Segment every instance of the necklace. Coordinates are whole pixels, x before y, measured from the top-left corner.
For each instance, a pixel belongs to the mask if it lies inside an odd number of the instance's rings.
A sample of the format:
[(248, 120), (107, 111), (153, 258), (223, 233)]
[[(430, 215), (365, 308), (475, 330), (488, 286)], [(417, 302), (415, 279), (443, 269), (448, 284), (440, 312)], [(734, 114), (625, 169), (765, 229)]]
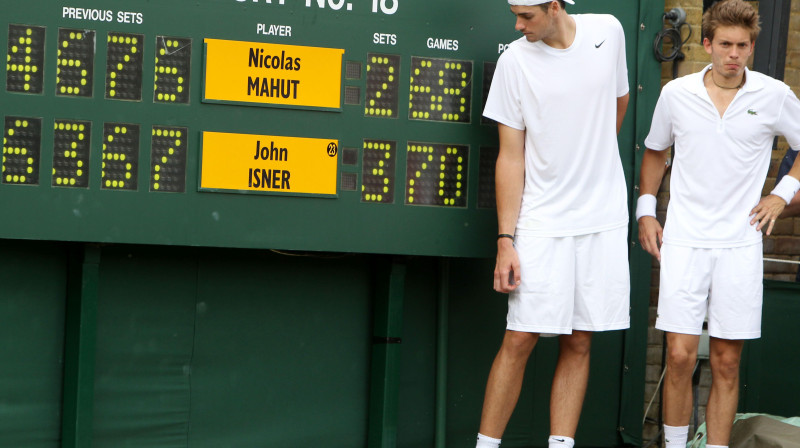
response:
[(719, 88), (727, 90), (736, 90), (741, 89), (745, 81), (745, 78), (743, 74), (742, 79), (738, 86), (733, 87), (729, 87), (723, 86), (717, 83), (714, 78), (713, 70), (710, 70), (711, 74), (712, 82)]

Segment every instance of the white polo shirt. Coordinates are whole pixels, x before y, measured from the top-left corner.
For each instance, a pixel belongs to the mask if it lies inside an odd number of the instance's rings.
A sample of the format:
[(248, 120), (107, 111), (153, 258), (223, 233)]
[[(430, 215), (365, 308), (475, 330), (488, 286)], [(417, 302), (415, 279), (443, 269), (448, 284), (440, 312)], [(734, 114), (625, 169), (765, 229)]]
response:
[(670, 199), (664, 231), (664, 243), (701, 248), (725, 248), (746, 246), (761, 241), (762, 235), (751, 222), (750, 212), (759, 203), (769, 166), (774, 137), (784, 135), (794, 150), (800, 150), (800, 102), (788, 86), (780, 81), (746, 69), (746, 81), (721, 118), (703, 83), (704, 74), (710, 69), (711, 64), (702, 71), (672, 81), (663, 88), (655, 110), (649, 135), (645, 141), (647, 148), (660, 151), (674, 145), (674, 157), (670, 185)]
[(616, 132), (617, 98), (629, 93), (623, 28), (614, 16), (602, 14), (571, 15), (576, 21), (576, 36), (571, 46), (565, 49), (555, 49), (542, 42), (529, 42), (523, 37), (513, 42), (499, 58), (483, 115), (515, 129), (525, 130), (525, 182), (516, 233), (542, 237), (561, 237), (589, 234), (627, 226), (628, 216), (626, 185), (618, 148)]

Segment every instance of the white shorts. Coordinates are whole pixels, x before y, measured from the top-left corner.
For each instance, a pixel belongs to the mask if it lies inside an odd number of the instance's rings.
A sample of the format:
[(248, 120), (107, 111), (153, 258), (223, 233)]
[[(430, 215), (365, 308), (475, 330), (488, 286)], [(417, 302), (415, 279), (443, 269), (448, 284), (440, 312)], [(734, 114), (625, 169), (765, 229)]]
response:
[(627, 226), (616, 229), (592, 234), (567, 237), (537, 237), (517, 235), (514, 244), (520, 259), (521, 285), (509, 294), (509, 309), (507, 319), (507, 330), (551, 334), (571, 334), (573, 330), (586, 331), (601, 331), (627, 329), (630, 323), (630, 283), (628, 259)]
[(763, 292), (763, 275), (762, 242), (750, 246), (718, 249), (694, 248), (664, 244), (661, 249), (660, 288), (656, 328), (669, 332), (696, 335), (701, 335), (704, 319), (708, 310), (708, 334), (713, 337), (732, 340), (760, 338), (761, 332), (761, 323)]

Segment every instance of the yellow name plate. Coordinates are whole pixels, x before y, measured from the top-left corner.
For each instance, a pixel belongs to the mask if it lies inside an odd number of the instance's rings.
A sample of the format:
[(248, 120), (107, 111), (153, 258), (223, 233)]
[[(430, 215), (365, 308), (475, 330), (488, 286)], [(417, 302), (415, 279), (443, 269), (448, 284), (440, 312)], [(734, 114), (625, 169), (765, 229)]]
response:
[(306, 108), (341, 109), (343, 49), (296, 46), (213, 39), (205, 39), (205, 69), (204, 102), (249, 103), (260, 105)]
[(336, 186), (338, 170), (338, 140), (208, 132), (203, 132), (202, 139), (200, 190), (220, 190), (319, 195), (336, 195)]

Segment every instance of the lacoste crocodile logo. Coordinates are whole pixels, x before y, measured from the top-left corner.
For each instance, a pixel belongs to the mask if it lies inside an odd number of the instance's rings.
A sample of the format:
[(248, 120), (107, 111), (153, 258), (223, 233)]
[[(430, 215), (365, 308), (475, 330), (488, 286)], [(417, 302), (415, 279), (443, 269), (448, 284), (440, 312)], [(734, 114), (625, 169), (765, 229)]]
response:
[(747, 113), (751, 115), (758, 115), (758, 113), (757, 111), (752, 109), (748, 109)]

